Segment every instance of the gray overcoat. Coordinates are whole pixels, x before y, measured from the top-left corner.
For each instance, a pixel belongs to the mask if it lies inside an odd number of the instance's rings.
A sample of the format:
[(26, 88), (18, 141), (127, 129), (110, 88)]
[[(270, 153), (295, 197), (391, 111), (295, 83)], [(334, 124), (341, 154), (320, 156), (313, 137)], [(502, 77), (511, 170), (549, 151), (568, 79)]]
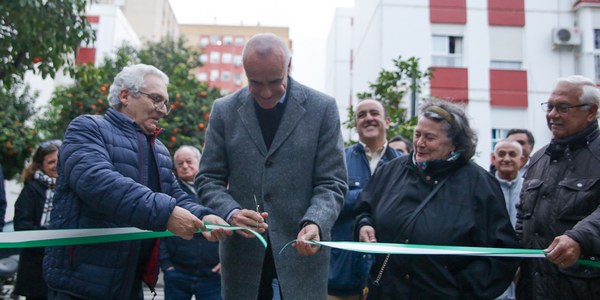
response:
[[(296, 238), (304, 222), (309, 221), (319, 225), (322, 240), (330, 240), (330, 231), (340, 211), (346, 189), (346, 170), (338, 111), (333, 98), (302, 85), (289, 78), (287, 104), (270, 149), (266, 148), (255, 111), (254, 100), (247, 87), (216, 101), (213, 106), (208, 127), (200, 171), (196, 179), (198, 194), (203, 204), (215, 210), (218, 215), (224, 218), (235, 208), (255, 209), (254, 194), (262, 211), (268, 212), (269, 235), (283, 299), (326, 299), (329, 258), (329, 249), (322, 248), (315, 256), (302, 257), (291, 245), (280, 252), (285, 245)], [(265, 249), (257, 239), (251, 239), (235, 234), (220, 242), (220, 257), (222, 265), (222, 292), (224, 300), (256, 299), (258, 292)]]

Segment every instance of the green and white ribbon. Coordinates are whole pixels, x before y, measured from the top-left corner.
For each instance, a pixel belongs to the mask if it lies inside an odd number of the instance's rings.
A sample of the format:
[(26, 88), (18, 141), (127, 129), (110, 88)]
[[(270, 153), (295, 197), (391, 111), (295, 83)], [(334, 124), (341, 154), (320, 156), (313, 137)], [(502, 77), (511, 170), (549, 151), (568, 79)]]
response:
[[(429, 255), (454, 255), (477, 256), (511, 257), (526, 258), (543, 258), (547, 255), (543, 250), (539, 249), (500, 248), (482, 247), (450, 246), (427, 245), (411, 244), (376, 243), (356, 242), (351, 242), (341, 241), (337, 242), (323, 241), (306, 241), (312, 244), (345, 250), (375, 254), (406, 254)], [(577, 263), (600, 268), (600, 262), (593, 260), (578, 259)]]
[[(174, 234), (168, 231), (161, 231), (163, 232), (143, 230), (132, 227), (124, 227), (120, 228), (73, 229), (45, 230), (20, 231), (0, 233), (0, 248), (18, 248), (41, 247), (101, 243), (164, 237), (173, 236)], [(205, 223), (207, 233), (215, 229), (221, 229), (234, 231), (241, 230), (245, 230), (251, 232), (263, 245), (266, 249), (267, 244), (266, 240), (260, 234), (253, 230), (241, 227)]]

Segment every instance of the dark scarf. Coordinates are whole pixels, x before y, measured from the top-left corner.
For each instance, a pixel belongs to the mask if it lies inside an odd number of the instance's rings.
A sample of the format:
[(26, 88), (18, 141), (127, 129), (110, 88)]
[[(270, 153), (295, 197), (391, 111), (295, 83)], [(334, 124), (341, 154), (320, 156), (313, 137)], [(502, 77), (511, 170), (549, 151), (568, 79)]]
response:
[(46, 188), (44, 205), (42, 215), (40, 222), (40, 226), (45, 228), (49, 225), (50, 221), (50, 214), (53, 208), (52, 200), (54, 195), (56, 179), (49, 176), (42, 171), (41, 170), (37, 170), (34, 175), (34, 179), (39, 182), (43, 184)]
[(553, 139), (550, 144), (545, 151), (545, 155), (546, 154), (550, 156), (551, 160), (556, 160), (561, 158), (568, 152), (572, 153), (578, 149), (585, 147), (588, 143), (595, 139), (599, 134), (599, 128), (597, 122), (593, 122), (583, 130), (576, 134), (562, 139)]
[(421, 162), (422, 163), (416, 162), (414, 154), (413, 153), (412, 160), (413, 164), (417, 170), (420, 175), (425, 178), (430, 177), (438, 178), (443, 177), (448, 174), (453, 170), (455, 170), (460, 166), (464, 164), (464, 160), (460, 159), (461, 153), (457, 152), (452, 152), (447, 160), (436, 160)]

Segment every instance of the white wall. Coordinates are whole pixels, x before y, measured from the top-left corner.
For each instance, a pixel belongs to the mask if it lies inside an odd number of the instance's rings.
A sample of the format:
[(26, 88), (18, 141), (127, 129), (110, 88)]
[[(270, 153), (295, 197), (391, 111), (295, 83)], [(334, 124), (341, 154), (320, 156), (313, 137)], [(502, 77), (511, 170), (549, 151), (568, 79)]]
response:
[[(337, 8), (327, 40), (325, 88), (326, 93), (332, 95), (336, 99), (340, 116), (340, 120), (342, 124), (347, 120), (347, 113), (348, 109), (351, 104), (351, 87), (350, 52), (352, 41), (352, 14), (353, 10), (350, 8)], [(345, 141), (349, 139), (353, 132), (342, 127), (342, 131)]]
[[(593, 28), (600, 28), (600, 8), (592, 6), (582, 6), (574, 10), (572, 6), (575, 1), (555, 0), (525, 0), (525, 27), (502, 28), (508, 34), (512, 31), (519, 41), (515, 43), (502, 43), (495, 41), (488, 23), (487, 0), (467, 0), (467, 24), (430, 24), (428, 1), (416, 0), (356, 0), (353, 14), (354, 18), (352, 45), (354, 52), (352, 83), (353, 96), (358, 92), (366, 91), (370, 82), (374, 81), (382, 68), (391, 68), (393, 58), (401, 54), (404, 59), (413, 56), (420, 57), (422, 66), (427, 68), (431, 62), (431, 34), (463, 35), (463, 53), (464, 65), (469, 71), (469, 102), (467, 110), (472, 126), (477, 129), (479, 138), (477, 162), (487, 169), (491, 151), (491, 128), (509, 129), (517, 127), (530, 129), (536, 138), (536, 150), (548, 143), (551, 138), (540, 103), (547, 100), (553, 88), (557, 78), (578, 73), (594, 78), (593, 59)], [(492, 49), (496, 54), (503, 53), (521, 56), (523, 70), (527, 70), (528, 98), (528, 108), (514, 108), (492, 107), (490, 103), (490, 62)], [(582, 32), (582, 47), (554, 47), (552, 40), (552, 27), (579, 27)]]

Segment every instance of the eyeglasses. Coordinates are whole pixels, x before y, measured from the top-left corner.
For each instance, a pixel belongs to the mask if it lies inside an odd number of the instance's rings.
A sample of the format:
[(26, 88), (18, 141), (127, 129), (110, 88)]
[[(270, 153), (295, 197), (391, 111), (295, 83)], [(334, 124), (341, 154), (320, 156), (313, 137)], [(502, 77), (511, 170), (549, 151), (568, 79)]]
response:
[(545, 103), (541, 103), (541, 106), (544, 111), (544, 112), (549, 113), (554, 109), (556, 109), (558, 113), (560, 113), (564, 114), (568, 113), (571, 108), (574, 108), (586, 106), (590, 105), (591, 104), (586, 104), (572, 105), (572, 106), (565, 104), (553, 105), (548, 102), (543, 102)]
[(40, 144), (40, 148), (46, 148), (50, 146), (54, 146), (59, 147), (61, 146), (62, 142), (61, 140), (47, 140), (49, 141), (45, 141), (41, 143)]
[(171, 110), (169, 103), (169, 101), (165, 99), (160, 95), (156, 94), (151, 94), (140, 91), (139, 92), (139, 93), (144, 95), (153, 102), (155, 109), (159, 110), (164, 109), (167, 115), (168, 114), (169, 114)]

